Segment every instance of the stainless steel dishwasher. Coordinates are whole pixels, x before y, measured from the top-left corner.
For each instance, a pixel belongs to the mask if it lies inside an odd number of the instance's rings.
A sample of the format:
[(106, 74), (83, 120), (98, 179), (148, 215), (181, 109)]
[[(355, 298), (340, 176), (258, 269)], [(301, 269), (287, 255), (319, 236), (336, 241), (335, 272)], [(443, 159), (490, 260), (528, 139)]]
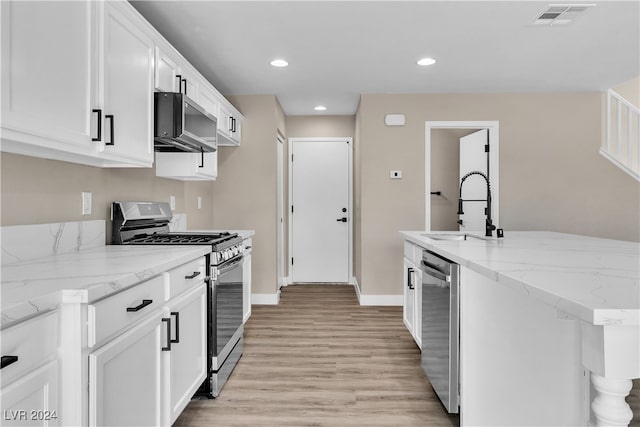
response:
[(434, 390), (449, 413), (459, 413), (459, 265), (433, 252), (424, 250), (421, 264), (422, 276), (422, 366)]

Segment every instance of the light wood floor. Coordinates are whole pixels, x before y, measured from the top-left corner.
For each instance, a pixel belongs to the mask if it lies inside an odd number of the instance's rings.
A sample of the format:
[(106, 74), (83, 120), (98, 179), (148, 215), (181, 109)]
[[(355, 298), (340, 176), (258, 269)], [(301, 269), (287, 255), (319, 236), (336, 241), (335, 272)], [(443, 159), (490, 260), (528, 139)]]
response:
[[(280, 304), (276, 306), (252, 306), (252, 316), (245, 326), (245, 345), (244, 354), (218, 399), (192, 401), (174, 425), (195, 427), (214, 426), (228, 427), (237, 426), (458, 426), (458, 418), (447, 414), (432, 390), (420, 366), (420, 352), (403, 324), (401, 307), (360, 307), (351, 286), (329, 285), (301, 285), (284, 287)], [(637, 381), (628, 400), (634, 411), (633, 425), (640, 425), (640, 385)]]
[(245, 326), (245, 352), (218, 399), (192, 401), (174, 425), (179, 426), (449, 426), (458, 425), (457, 418), (448, 416), (429, 385), (420, 365), (420, 352), (403, 324), (401, 307), (360, 307), (352, 286), (330, 285), (300, 285), (284, 287), (278, 306), (252, 306), (252, 316)]

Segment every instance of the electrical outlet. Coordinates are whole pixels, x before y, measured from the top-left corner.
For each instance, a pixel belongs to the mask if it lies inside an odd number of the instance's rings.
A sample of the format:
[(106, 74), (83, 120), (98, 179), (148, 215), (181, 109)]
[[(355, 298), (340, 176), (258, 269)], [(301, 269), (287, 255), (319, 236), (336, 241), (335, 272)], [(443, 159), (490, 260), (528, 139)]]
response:
[(171, 195), (169, 199), (170, 207), (171, 211), (175, 211), (176, 209), (176, 203), (175, 196)]
[(197, 208), (200, 209), (202, 208), (202, 198), (203, 197), (199, 196), (197, 198)]
[(91, 215), (92, 211), (92, 193), (90, 192), (82, 192), (82, 215)]
[(390, 174), (390, 179), (402, 179), (402, 171), (400, 170), (391, 170), (389, 176)]

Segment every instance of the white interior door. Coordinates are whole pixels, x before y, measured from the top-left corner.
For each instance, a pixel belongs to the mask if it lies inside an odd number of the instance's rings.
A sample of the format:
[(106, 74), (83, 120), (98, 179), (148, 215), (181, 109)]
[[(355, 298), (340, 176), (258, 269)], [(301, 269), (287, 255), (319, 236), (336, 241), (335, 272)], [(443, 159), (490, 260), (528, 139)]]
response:
[[(464, 137), (460, 138), (460, 180), (468, 173), (472, 171), (479, 171), (487, 175), (487, 159), (488, 154), (485, 150), (485, 147), (488, 143), (488, 129), (482, 129)], [(459, 215), (459, 218), (462, 222), (459, 227), (460, 231), (484, 231), (486, 217), (485, 212), (486, 202), (482, 201), (464, 201), (463, 206), (464, 215)], [(487, 196), (487, 192), (486, 181), (480, 176), (471, 176), (466, 180), (462, 189), (462, 198), (465, 200), (469, 199), (474, 200), (486, 200)]]
[(347, 283), (349, 279), (350, 230), (351, 226), (350, 185), (351, 141), (346, 139), (327, 139), (291, 140), (290, 186), (291, 202), (291, 278), (294, 283), (326, 282), (333, 283)]

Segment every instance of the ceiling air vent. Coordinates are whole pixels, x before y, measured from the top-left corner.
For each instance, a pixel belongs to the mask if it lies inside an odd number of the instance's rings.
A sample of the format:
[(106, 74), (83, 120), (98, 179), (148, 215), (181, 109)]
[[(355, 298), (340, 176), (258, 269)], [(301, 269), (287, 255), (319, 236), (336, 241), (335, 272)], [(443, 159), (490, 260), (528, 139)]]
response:
[(532, 24), (538, 26), (565, 25), (569, 24), (595, 6), (595, 4), (551, 4), (534, 20)]

